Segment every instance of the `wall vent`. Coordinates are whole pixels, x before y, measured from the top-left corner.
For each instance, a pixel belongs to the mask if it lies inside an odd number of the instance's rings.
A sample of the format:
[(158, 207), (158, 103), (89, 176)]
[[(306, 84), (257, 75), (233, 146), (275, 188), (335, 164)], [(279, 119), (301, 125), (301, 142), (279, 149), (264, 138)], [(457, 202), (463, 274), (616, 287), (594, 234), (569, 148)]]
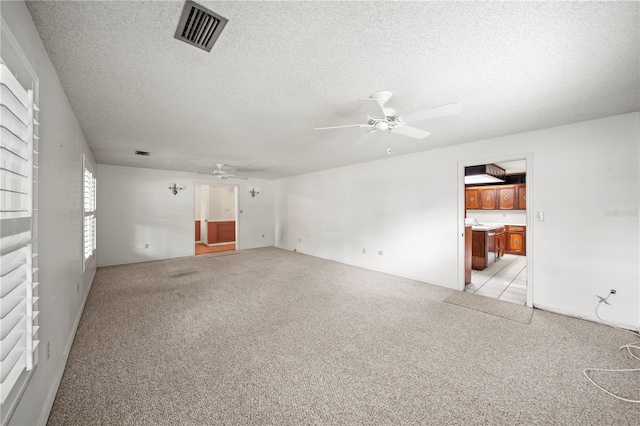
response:
[(149, 156), (150, 154), (150, 152), (137, 150), (135, 151), (135, 155), (145, 156)]
[(201, 6), (192, 1), (186, 1), (176, 32), (174, 37), (187, 43), (210, 52), (214, 44), (220, 35), (228, 20)]

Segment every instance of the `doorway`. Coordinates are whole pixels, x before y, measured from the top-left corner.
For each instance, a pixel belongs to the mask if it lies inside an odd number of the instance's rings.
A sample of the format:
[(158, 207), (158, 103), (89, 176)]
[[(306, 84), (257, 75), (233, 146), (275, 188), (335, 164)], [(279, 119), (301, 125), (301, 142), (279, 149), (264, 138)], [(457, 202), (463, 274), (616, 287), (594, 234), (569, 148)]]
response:
[(196, 184), (194, 189), (195, 197), (194, 203), (195, 231), (195, 255), (237, 250), (237, 201), (238, 187), (233, 185), (218, 185)]
[(473, 294), (518, 304), (532, 306), (532, 231), (530, 218), (532, 209), (531, 195), (531, 155), (518, 158), (502, 158), (491, 161), (471, 162), (459, 165), (460, 180), (459, 187), (460, 194), (459, 215), (462, 228), (462, 243), (459, 251), (460, 281), (459, 289)]

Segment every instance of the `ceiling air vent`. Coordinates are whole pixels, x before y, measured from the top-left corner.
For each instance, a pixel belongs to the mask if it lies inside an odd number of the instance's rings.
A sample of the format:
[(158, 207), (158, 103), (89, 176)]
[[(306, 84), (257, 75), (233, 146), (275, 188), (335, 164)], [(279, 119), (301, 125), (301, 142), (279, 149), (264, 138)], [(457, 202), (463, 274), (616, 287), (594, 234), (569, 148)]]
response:
[(149, 156), (150, 154), (150, 152), (137, 150), (135, 151), (135, 155), (145, 156)]
[(176, 32), (174, 37), (187, 43), (207, 51), (211, 51), (213, 45), (218, 38), (228, 20), (191, 1), (186, 1)]

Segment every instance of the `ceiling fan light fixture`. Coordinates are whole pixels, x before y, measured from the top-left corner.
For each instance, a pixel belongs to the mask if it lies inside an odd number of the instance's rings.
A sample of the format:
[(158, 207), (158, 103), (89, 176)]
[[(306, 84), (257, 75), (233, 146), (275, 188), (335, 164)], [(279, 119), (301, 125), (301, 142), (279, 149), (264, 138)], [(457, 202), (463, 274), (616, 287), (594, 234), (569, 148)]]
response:
[(389, 123), (385, 121), (380, 121), (375, 124), (375, 129), (379, 131), (385, 131), (389, 129)]

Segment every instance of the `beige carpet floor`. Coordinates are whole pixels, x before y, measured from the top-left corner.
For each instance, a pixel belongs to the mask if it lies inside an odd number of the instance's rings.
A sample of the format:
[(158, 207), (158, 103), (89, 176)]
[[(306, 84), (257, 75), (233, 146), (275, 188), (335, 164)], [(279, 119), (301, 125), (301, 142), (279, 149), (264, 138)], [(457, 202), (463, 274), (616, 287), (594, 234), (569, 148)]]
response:
[[(586, 367), (637, 368), (639, 362), (617, 348), (635, 339), (630, 334), (599, 324), (536, 310), (529, 325), (443, 302), (452, 290), (274, 248), (267, 248), (102, 268), (98, 269), (49, 420), (49, 425), (171, 425), (389, 424), (482, 425), (493, 424), (636, 425), (640, 416), (640, 406), (616, 400), (589, 383), (581, 372)], [(629, 398), (640, 399), (640, 374), (598, 373), (594, 379)]]

